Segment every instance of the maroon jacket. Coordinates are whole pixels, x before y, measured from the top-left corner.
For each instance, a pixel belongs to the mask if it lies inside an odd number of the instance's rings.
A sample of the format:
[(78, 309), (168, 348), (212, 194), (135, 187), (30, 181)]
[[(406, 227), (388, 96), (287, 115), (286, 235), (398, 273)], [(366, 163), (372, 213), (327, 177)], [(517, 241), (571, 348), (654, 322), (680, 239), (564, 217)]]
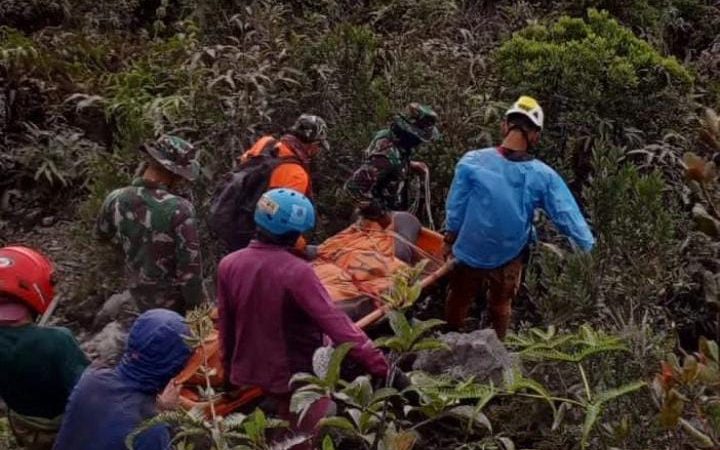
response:
[(384, 377), (389, 369), (384, 356), (346, 314), (334, 306), (328, 293), (314, 272), (310, 264), (281, 247), (253, 241), (248, 248), (234, 252), (222, 259), (218, 269), (217, 293), (219, 312), (219, 325), (224, 367), (234, 385), (240, 386), (251, 385), (260, 387), (271, 393), (280, 394), (290, 392), (289, 379), (297, 372), (312, 372), (312, 357), (315, 350), (322, 345), (324, 332), (335, 344), (351, 342), (356, 344), (349, 354), (360, 363), (374, 376)]

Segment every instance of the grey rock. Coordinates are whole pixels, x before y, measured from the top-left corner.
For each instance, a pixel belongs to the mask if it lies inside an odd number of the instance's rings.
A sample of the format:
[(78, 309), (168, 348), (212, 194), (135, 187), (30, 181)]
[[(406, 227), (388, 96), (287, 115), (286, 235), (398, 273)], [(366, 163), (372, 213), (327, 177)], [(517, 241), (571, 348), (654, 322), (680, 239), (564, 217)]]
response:
[(105, 326), (102, 330), (88, 341), (82, 344), (81, 347), (90, 358), (95, 366), (113, 366), (118, 363), (124, 351), (127, 340), (128, 332), (128, 328), (119, 321), (112, 321)]
[(513, 359), (510, 354), (492, 329), (475, 330), (470, 333), (461, 333), (453, 332), (441, 335), (439, 339), (449, 346), (449, 350), (424, 351), (419, 353), (413, 365), (413, 370), (421, 370), (436, 375), (444, 374), (459, 379), (466, 379), (473, 376), (477, 382), (487, 382), (491, 381), (497, 385), (502, 383), (504, 373), (513, 367)]
[[(93, 329), (98, 329), (115, 320), (123, 319), (126, 312), (131, 309), (134, 301), (129, 291), (127, 290), (116, 294), (114, 294), (107, 299), (100, 310), (95, 317), (93, 324)], [(120, 320), (124, 323), (128, 322), (125, 320)]]

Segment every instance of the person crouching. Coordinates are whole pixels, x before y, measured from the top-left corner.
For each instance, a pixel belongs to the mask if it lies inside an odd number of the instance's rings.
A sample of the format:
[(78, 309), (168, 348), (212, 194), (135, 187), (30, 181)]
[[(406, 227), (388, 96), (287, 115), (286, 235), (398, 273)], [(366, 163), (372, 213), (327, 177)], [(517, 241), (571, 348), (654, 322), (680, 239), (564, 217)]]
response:
[[(171, 380), (183, 369), (192, 352), (182, 338), (189, 335), (189, 330), (182, 317), (175, 312), (163, 309), (152, 309), (139, 316), (133, 324), (129, 334), (126, 350), (119, 365), (111, 369), (87, 369), (71, 395), (54, 450), (126, 450), (125, 439), (145, 421), (158, 413), (158, 394), (163, 393), (161, 398), (177, 396), (179, 388), (172, 385)], [(140, 433), (134, 440), (134, 450), (154, 450), (170, 448), (170, 435), (167, 425), (158, 425)], [(165, 408), (169, 409), (177, 405), (165, 404)]]
[(30, 248), (18, 246), (0, 248), (0, 396), (9, 409), (8, 414), (9, 423), (19, 445), (29, 450), (46, 450), (52, 447), (69, 396), (76, 382), (89, 362), (69, 330), (61, 327), (43, 327), (35, 324), (36, 317), (46, 312), (55, 297), (54, 286), (53, 265), (44, 255)]

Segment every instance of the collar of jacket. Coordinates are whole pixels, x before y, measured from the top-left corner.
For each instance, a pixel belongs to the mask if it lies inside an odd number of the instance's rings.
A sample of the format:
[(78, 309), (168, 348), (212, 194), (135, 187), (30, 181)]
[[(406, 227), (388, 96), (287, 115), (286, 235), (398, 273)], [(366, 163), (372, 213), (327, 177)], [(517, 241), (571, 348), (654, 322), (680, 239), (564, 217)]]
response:
[(310, 157), (307, 152), (307, 144), (303, 143), (300, 139), (295, 136), (291, 134), (284, 134), (280, 139), (280, 143), (287, 145), (289, 149), (293, 152), (303, 165), (309, 166), (310, 162)]
[(169, 191), (169, 187), (166, 184), (158, 182), (153, 182), (145, 179), (141, 177), (137, 177), (132, 181), (131, 185), (137, 187), (144, 187), (150, 189), (159, 189)]

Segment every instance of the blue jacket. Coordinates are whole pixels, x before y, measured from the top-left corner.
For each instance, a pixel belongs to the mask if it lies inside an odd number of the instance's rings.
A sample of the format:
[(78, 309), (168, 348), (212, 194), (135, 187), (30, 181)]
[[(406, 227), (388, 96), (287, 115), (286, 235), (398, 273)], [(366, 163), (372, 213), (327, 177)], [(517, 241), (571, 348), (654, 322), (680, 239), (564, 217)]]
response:
[(554, 170), (539, 160), (513, 161), (506, 159), (496, 147), (468, 152), (457, 164), (446, 207), (447, 230), (458, 235), (453, 247), (453, 254), (461, 262), (475, 268), (492, 269), (502, 266), (519, 255), (528, 243), (531, 237), (534, 213), (537, 208), (544, 210), (558, 229), (571, 238), (583, 250), (590, 251), (595, 242), (589, 228), (565, 182)]
[[(129, 333), (126, 351), (119, 365), (114, 369), (87, 369), (71, 394), (62, 425), (55, 442), (54, 450), (125, 450), (125, 438), (145, 420), (157, 414), (155, 406), (156, 396), (183, 367), (190, 355), (190, 350), (181, 338), (189, 333), (181, 315), (168, 310), (154, 309), (144, 313), (135, 322)], [(156, 426), (138, 436), (133, 443), (136, 450), (164, 450), (169, 448), (170, 436), (166, 426)]]

